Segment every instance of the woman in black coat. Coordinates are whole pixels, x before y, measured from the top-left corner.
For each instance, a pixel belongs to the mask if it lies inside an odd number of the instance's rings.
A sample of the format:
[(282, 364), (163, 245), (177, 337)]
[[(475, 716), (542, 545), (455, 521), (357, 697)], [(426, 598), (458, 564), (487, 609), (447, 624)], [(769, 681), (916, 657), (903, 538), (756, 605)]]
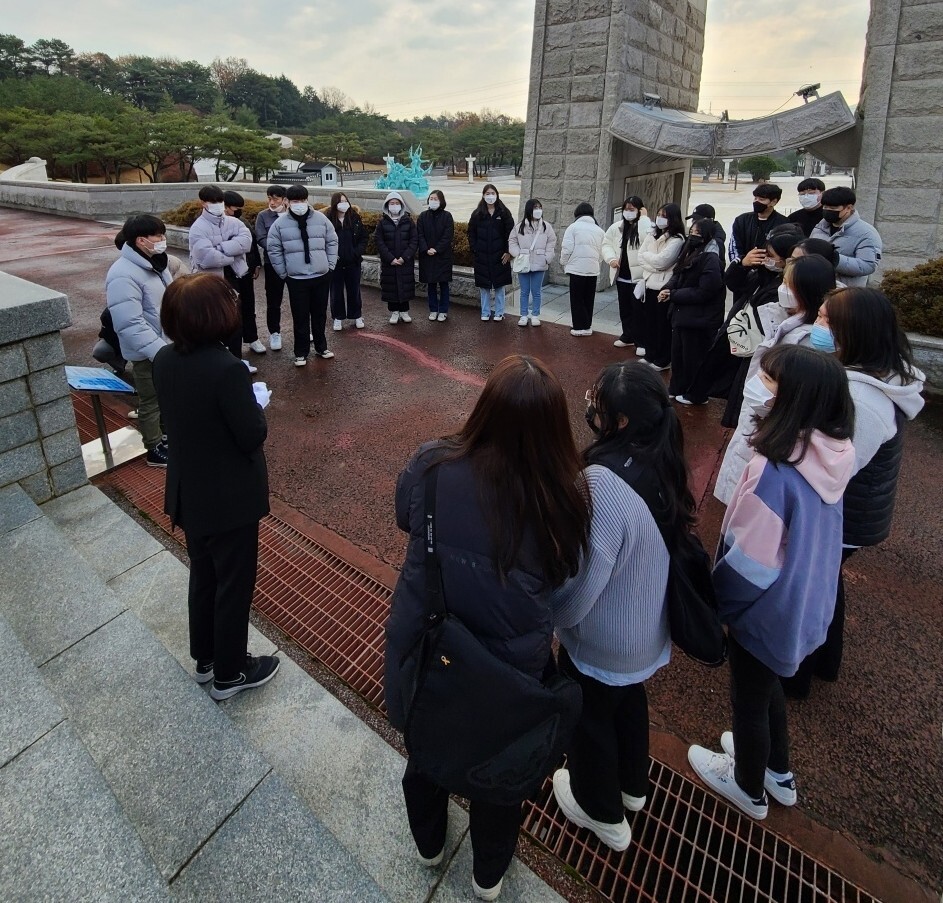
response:
[(280, 666), (277, 656), (252, 657), (247, 651), (249, 613), (257, 572), (259, 521), (269, 510), (267, 472), (263, 446), (268, 431), (261, 405), (269, 402), (263, 383), (257, 397), (243, 362), (230, 354), (222, 343), (239, 324), (238, 297), (225, 280), (212, 274), (202, 273), (175, 280), (163, 295), (160, 326), (173, 343), (160, 349), (153, 362), (153, 375), (169, 446), (164, 510), (174, 524), (184, 528), (190, 562), (189, 596), (190, 652), (196, 663), (196, 680), (201, 683), (212, 681), (211, 696), (218, 701), (271, 680)]
[(444, 322), (447, 318), (450, 299), (450, 283), (452, 279), (454, 224), (452, 215), (446, 209), (444, 194), (438, 190), (433, 190), (427, 199), (428, 209), (419, 215), (417, 224), (419, 260), (419, 281), (427, 285), (430, 314), (429, 321)]
[(682, 394), (687, 390), (706, 355), (723, 320), (725, 293), (723, 270), (718, 254), (704, 249), (713, 240), (715, 232), (714, 220), (702, 219), (693, 223), (672, 276), (658, 297), (659, 302), (668, 301), (671, 329), (671, 375), (668, 389), (669, 395), (682, 404), (694, 404)]
[[(499, 659), (539, 680), (551, 658), (552, 631), (549, 593), (577, 572), (582, 552), (587, 549), (589, 525), (588, 497), (571, 431), (563, 389), (551, 372), (537, 359), (512, 354), (496, 366), (461, 431), (452, 437), (422, 446), (398, 478), (395, 501), (397, 525), (409, 534), (409, 546), (394, 594), (386, 628), (385, 695), (391, 723), (400, 731), (406, 726), (399, 667), (427, 623), (424, 475), (431, 466), (438, 469), (436, 541), (447, 608)], [(469, 814), (473, 856), (473, 891), (483, 899), (495, 900), (515, 850), (522, 815), (521, 804), (505, 806), (471, 800)], [(438, 786), (409, 760), (402, 782), (410, 827), (423, 863), (432, 868), (444, 859), (450, 788)]]
[(377, 225), (374, 236), (381, 263), (380, 284), (382, 300), (386, 302), (391, 313), (389, 322), (394, 325), (400, 321), (410, 323), (409, 301), (415, 297), (415, 270), (414, 263), (418, 245), (418, 235), (416, 225), (406, 208), (401, 195), (395, 190), (388, 194), (383, 206), (383, 215)]
[(331, 203), (326, 215), (334, 227), (338, 237), (338, 257), (336, 265), (331, 274), (331, 292), (330, 301), (334, 331), (342, 331), (344, 319), (354, 320), (356, 328), (364, 328), (365, 324), (362, 316), (361, 279), (361, 268), (363, 256), (366, 251), (369, 235), (356, 209), (352, 208), (348, 198), (340, 191), (331, 196)]
[[(475, 284), (480, 290), (482, 321), (488, 321), (492, 314), (495, 321), (503, 321), (505, 302), (505, 287), (512, 283), (511, 257), (509, 250), (509, 237), (514, 226), (513, 216), (500, 199), (497, 188), (489, 183), (483, 188), (482, 199), (470, 218), (468, 225), (468, 242), (473, 255)], [(491, 295), (494, 290), (494, 302), (492, 306)]]

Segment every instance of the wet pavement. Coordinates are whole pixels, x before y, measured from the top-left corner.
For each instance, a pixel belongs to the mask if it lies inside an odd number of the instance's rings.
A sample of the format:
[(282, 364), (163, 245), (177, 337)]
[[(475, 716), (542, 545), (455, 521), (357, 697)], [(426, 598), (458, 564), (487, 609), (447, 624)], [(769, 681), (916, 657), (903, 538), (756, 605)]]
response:
[[(941, 626), (943, 527), (939, 476), (943, 462), (943, 405), (936, 403), (909, 427), (894, 532), (880, 548), (861, 551), (848, 565), (848, 615), (844, 672), (836, 684), (816, 684), (808, 701), (789, 703), (792, 755), (803, 813), (938, 892), (943, 865), (943, 753), (940, 700), (943, 696), (943, 630)], [(621, 358), (606, 334), (574, 339), (563, 326), (520, 329), (512, 317), (501, 323), (481, 323), (476, 307), (455, 305), (446, 324), (428, 322), (422, 299), (413, 304), (413, 323), (390, 326), (376, 290), (364, 289), (366, 330), (327, 334), (335, 360), (311, 360), (305, 369), (292, 366), (287, 302), (282, 316), (286, 351), (250, 356), (272, 391), (267, 449), (273, 495), (300, 514), (328, 528), (385, 564), (398, 567), (406, 543), (393, 522), (392, 497), (396, 476), (418, 443), (456, 430), (472, 407), (491, 366), (511, 352), (534, 354), (552, 366), (566, 389), (575, 433), (581, 442), (590, 438), (582, 418), (584, 392), (601, 366)], [(68, 294), (75, 324), (64, 332), (68, 363), (88, 365), (104, 300), (104, 275), (115, 256), (112, 226), (0, 209), (0, 269)], [(708, 671), (679, 656), (649, 683), (653, 725), (683, 740), (716, 745), (729, 723), (727, 670)], [(713, 402), (705, 408), (680, 410), (700, 513), (702, 538), (709, 547), (715, 543), (723, 510), (708, 491), (728, 433), (719, 427), (720, 405)], [(261, 282), (258, 308), (262, 339), (266, 342)], [(782, 821), (788, 833), (791, 815), (784, 813)]]

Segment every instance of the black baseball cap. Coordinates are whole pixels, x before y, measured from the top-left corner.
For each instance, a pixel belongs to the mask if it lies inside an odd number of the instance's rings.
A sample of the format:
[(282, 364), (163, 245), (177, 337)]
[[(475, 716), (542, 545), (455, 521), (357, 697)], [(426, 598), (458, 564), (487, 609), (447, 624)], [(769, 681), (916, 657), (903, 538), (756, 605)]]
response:
[(695, 207), (693, 213), (686, 217), (687, 220), (697, 218), (702, 218), (715, 219), (716, 217), (715, 208), (709, 204), (700, 204)]

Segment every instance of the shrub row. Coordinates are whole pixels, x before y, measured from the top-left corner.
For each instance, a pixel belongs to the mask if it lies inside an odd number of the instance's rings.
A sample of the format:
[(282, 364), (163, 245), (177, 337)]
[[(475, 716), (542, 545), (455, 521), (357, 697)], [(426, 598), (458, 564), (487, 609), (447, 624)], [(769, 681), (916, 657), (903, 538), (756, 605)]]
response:
[(943, 258), (937, 258), (920, 265), (909, 271), (890, 270), (885, 273), (880, 287), (892, 302), (898, 313), (902, 329), (922, 334), (943, 338)]

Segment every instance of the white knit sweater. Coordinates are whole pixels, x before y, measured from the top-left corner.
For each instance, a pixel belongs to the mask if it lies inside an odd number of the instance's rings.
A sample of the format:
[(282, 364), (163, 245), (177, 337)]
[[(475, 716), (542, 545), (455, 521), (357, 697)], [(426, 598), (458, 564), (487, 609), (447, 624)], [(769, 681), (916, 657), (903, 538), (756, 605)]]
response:
[(593, 508), (589, 550), (578, 575), (556, 590), (551, 599), (555, 628), (558, 639), (575, 661), (596, 670), (626, 677), (619, 684), (637, 683), (655, 671), (660, 661), (667, 661), (670, 640), (665, 600), (669, 561), (667, 549), (646, 503), (620, 477), (604, 466), (590, 465), (586, 470)]

